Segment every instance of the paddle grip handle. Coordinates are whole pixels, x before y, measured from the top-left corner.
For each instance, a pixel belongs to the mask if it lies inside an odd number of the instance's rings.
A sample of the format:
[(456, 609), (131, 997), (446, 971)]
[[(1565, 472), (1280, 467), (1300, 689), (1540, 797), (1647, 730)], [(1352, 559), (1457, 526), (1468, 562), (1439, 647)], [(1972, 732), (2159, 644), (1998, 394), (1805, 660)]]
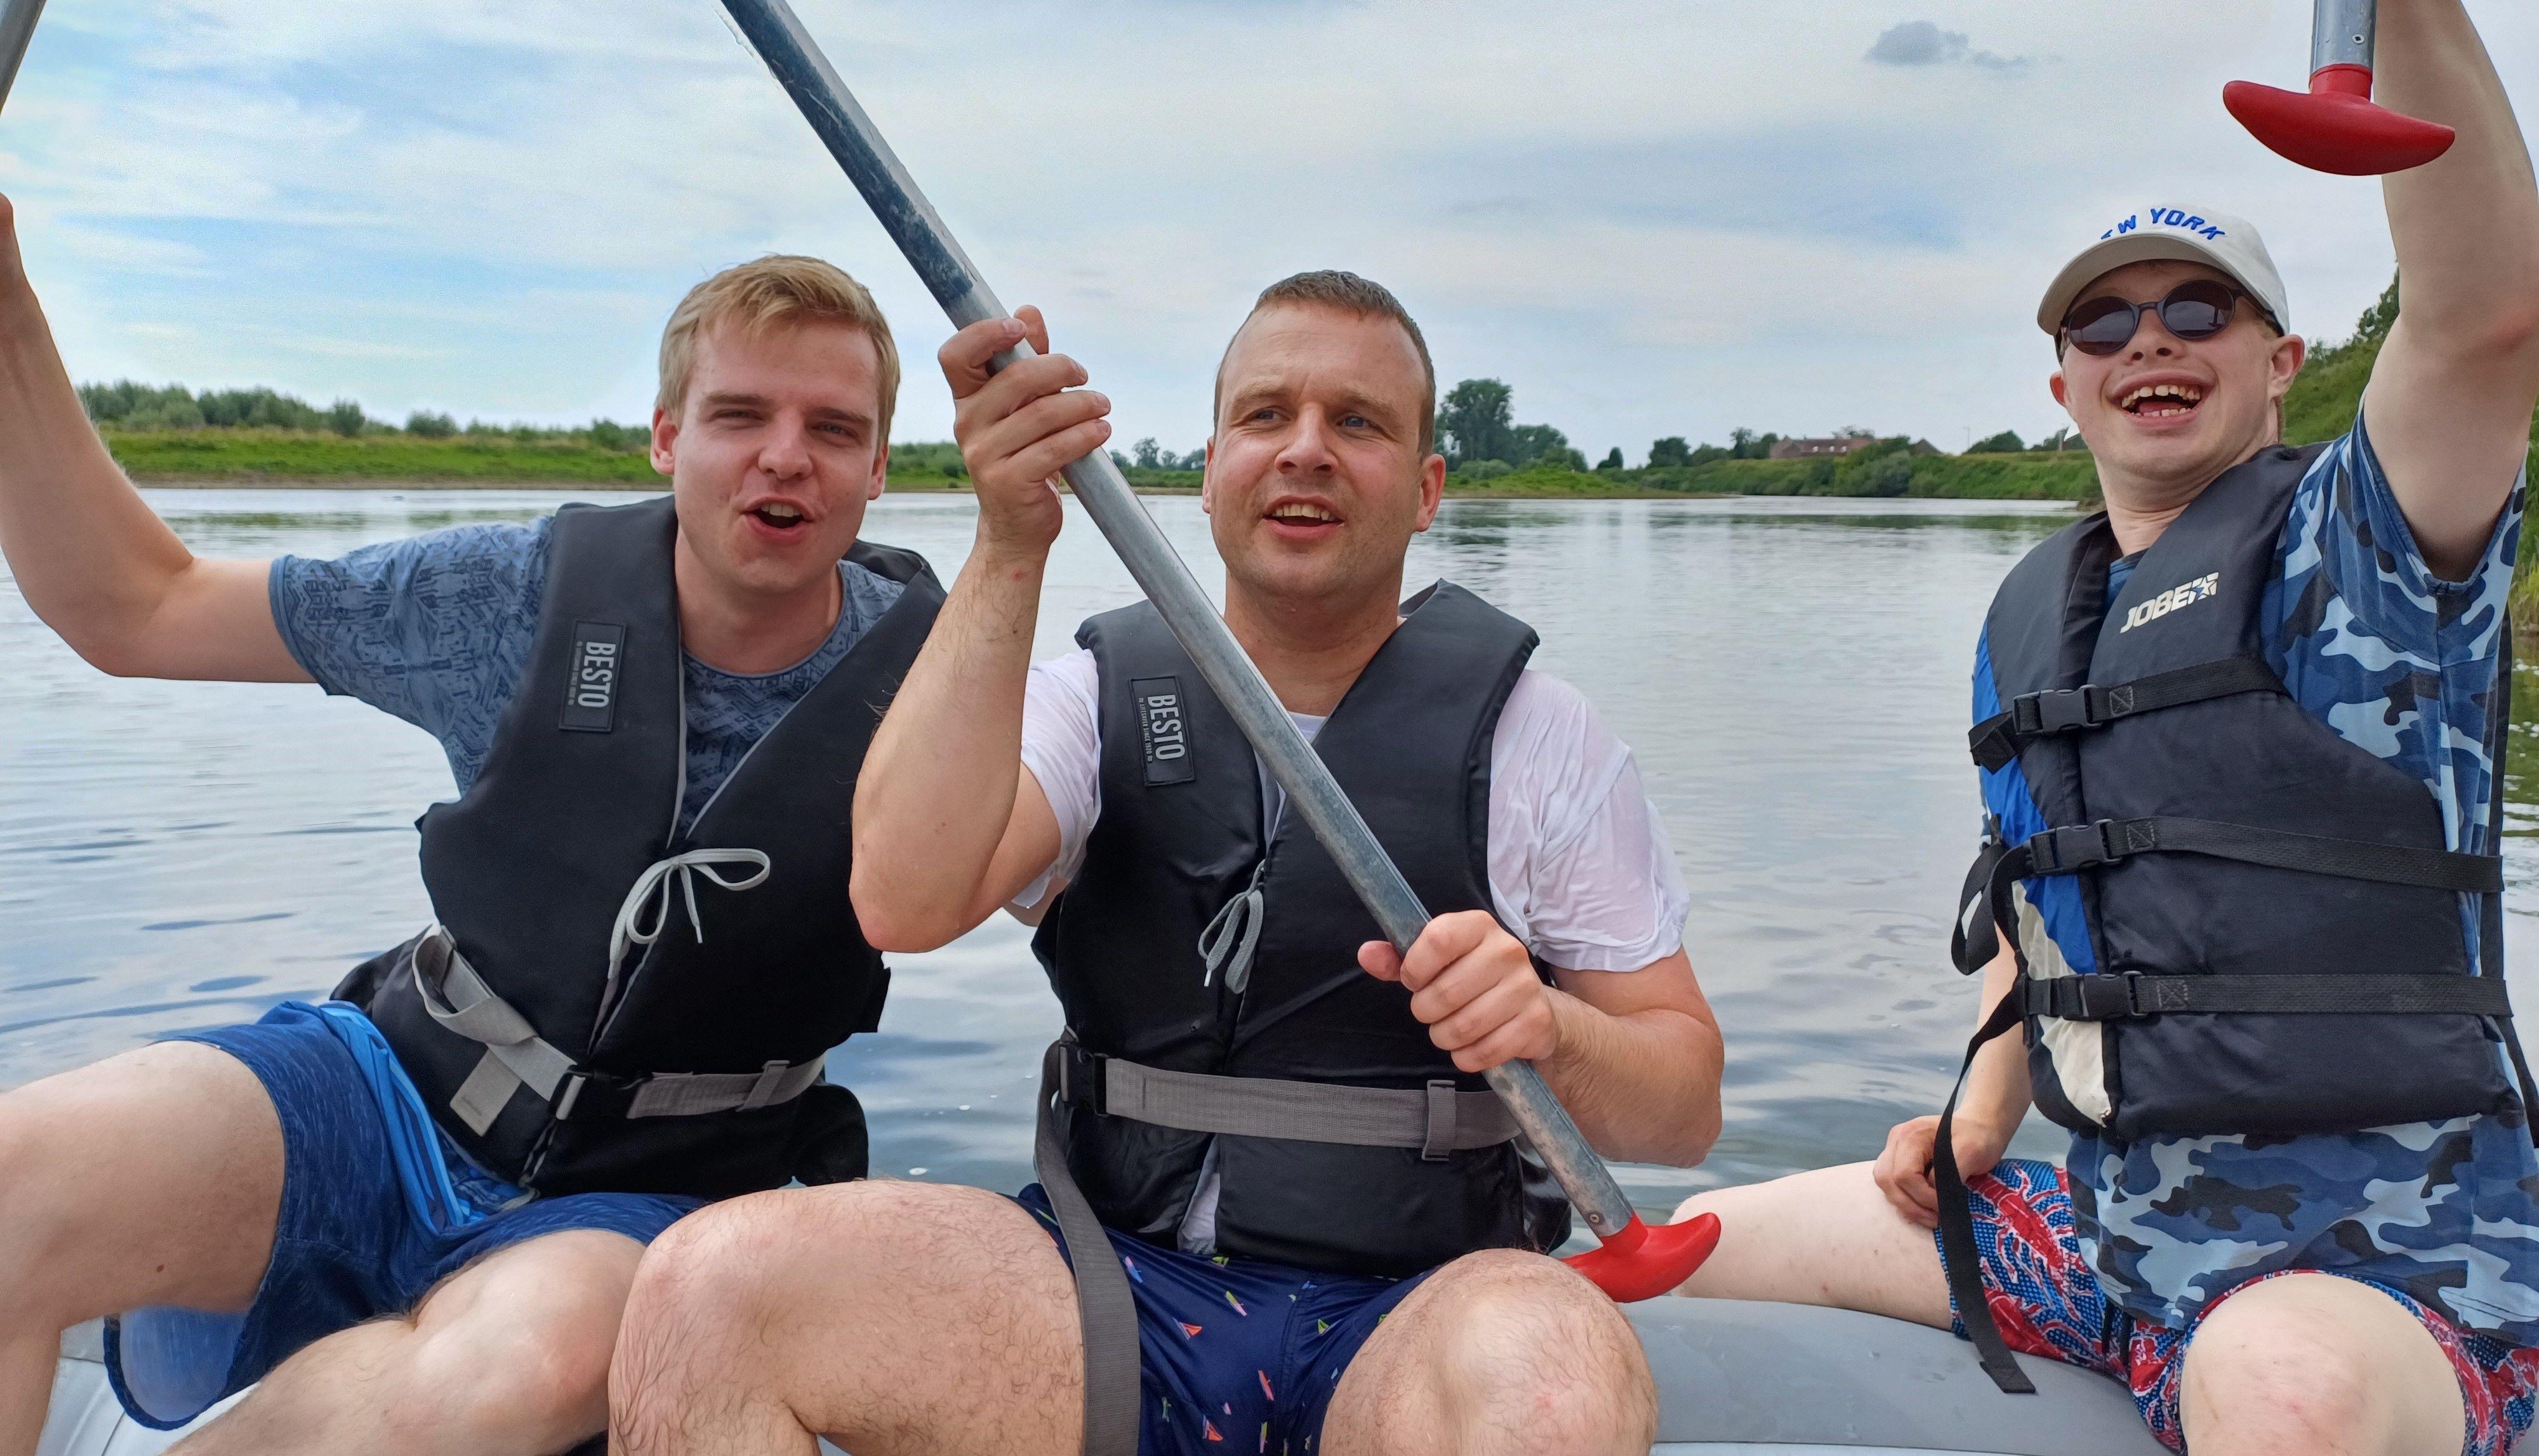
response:
[[(1065, 480), (1294, 805), (1396, 948), (1407, 950), (1431, 918), (1223, 622), (1106, 451), (1098, 451), (1064, 468)], [(1007, 315), (1005, 310), (785, 0), (721, 0), (734, 25), (788, 93), (956, 326)], [(1485, 1075), (1544, 1163), (1600, 1238), (1623, 1229), (1633, 1216), (1627, 1197), (1531, 1063), (1514, 1060)], [(1029, 355), (1025, 345), (996, 357), (998, 369)]]

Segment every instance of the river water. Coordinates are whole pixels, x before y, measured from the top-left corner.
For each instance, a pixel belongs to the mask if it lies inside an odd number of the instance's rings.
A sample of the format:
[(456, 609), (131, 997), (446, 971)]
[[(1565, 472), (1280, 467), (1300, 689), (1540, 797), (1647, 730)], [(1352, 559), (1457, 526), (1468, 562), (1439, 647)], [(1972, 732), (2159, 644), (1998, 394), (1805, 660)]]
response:
[[(1451, 577), (1535, 624), (1544, 640), (1535, 663), (1575, 683), (1633, 747), (1693, 893), (1685, 939), (1727, 1038), (1726, 1134), (1700, 1169), (1621, 1168), (1636, 1201), (1657, 1213), (1688, 1191), (1873, 1155), (1892, 1122), (1938, 1107), (1970, 1025), (1970, 990), (1947, 966), (1948, 920), (1979, 821), (1963, 741), (1972, 642), (1993, 587), (2022, 551), (2071, 518), (2063, 508), (2005, 503), (1738, 500), (1451, 503), (1411, 552), (1410, 583)], [(0, 575), (0, 1089), (179, 1031), (254, 1017), (280, 999), (320, 997), (346, 969), (426, 922), (412, 820), (453, 787), (439, 746), (417, 728), (311, 687), (109, 680), (75, 658)], [(943, 951), (899, 958), (884, 1027), (832, 1057), (832, 1076), (858, 1089), (871, 1117), (875, 1173), (1014, 1188), (1028, 1181), (1031, 1084), (1059, 1017), (1021, 928), (1000, 916)], [(217, 556), (313, 555), (466, 521), (531, 520), (574, 496), (552, 492), (157, 490), (149, 499), (198, 553)], [(1066, 651), (1076, 621), (1136, 596), (1125, 572), (1071, 505), (1039, 625), (1038, 656)], [(970, 545), (975, 514), (966, 496), (890, 496), (873, 508), (867, 535), (926, 553), (948, 584)], [(2539, 886), (2539, 776), (2511, 773), (2510, 941), (2516, 964), (2528, 964)], [(1196, 500), (1147, 502), (1204, 583), (1218, 575)], [(2050, 1156), (2060, 1135), (2032, 1118), (2020, 1146)], [(2523, 719), (2539, 716), (2539, 678), (2523, 675)]]

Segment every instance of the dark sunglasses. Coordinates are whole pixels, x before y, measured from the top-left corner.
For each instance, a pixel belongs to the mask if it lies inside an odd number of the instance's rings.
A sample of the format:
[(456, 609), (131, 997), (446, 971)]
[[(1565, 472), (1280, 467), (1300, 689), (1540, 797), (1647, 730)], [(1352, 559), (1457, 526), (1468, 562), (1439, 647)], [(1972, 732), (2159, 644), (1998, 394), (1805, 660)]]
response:
[(2178, 339), (2191, 342), (2217, 337), (2232, 322), (2238, 301), (2249, 296), (2242, 291), (2213, 280), (2192, 280), (2181, 284), (2158, 301), (2139, 304), (2111, 296), (2091, 299), (2075, 306), (2065, 316), (2059, 336), (2072, 347), (2092, 356), (2106, 357), (2125, 349), (2137, 334), (2143, 314), (2157, 312), (2165, 329)]

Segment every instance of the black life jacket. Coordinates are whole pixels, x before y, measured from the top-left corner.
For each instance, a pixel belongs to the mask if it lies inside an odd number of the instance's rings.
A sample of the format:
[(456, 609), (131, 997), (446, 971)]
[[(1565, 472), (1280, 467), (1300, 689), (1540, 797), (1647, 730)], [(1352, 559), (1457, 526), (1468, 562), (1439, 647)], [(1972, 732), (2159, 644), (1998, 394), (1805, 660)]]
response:
[(913, 553), (858, 541), (847, 559), (904, 587), (895, 603), (743, 758), (684, 834), (675, 831), (685, 780), (683, 661), (672, 563), (676, 519), (669, 499), (611, 509), (566, 506), (554, 520), (546, 587), (529, 659), (479, 777), (457, 801), (436, 804), (420, 820), (423, 875), (440, 924), (355, 972), (337, 994), (366, 1005), (446, 1132), (489, 1171), (544, 1194), (613, 1190), (717, 1196), (864, 1173), (863, 1116), (850, 1091), (820, 1079), (827, 1051), (878, 1023), (889, 973), (861, 935), (848, 895), (852, 805), (858, 768), (883, 711), (927, 634), (943, 595), (926, 562)]
[[(1296, 814), (1266, 833), (1261, 773), (1255, 754), (1149, 603), (1091, 618), (1076, 639), (1095, 654), (1100, 679), (1101, 809), (1080, 867), (1035, 937), (1080, 1056), (1219, 1077), (1252, 1078), (1486, 1096), (1484, 1078), (1459, 1072), (1409, 1010), (1405, 989), (1362, 972), (1355, 953), (1382, 934)], [(1198, 1187), (1211, 1141), (1221, 1189), (1214, 1224), (1217, 1252), (1340, 1273), (1405, 1276), (1485, 1247), (1552, 1248), (1568, 1234), (1568, 1205), (1512, 1143), (1448, 1151), (1198, 1133), (1112, 1114), (1080, 1095), (1057, 1107), (1066, 1164), (1103, 1223), (1169, 1246)], [(1492, 907), (1487, 874), (1489, 757), (1498, 717), (1538, 639), (1527, 626), (1444, 582), (1405, 605), (1404, 618), (1318, 733), (1314, 747), (1432, 914)], [(1199, 945), (1229, 904), (1252, 894), (1249, 977), (1230, 987)]]
[[(2117, 547), (2103, 513), (2067, 527), (2033, 549), (2004, 580), (1986, 623), (1996, 714), (1969, 733), (1978, 765), (2020, 776), (2009, 799), (2023, 823), (1993, 822), (1972, 873), (1956, 955), (1961, 972), (1981, 971), (2008, 931), (2022, 977), (1970, 1048), (2024, 1023), (2036, 1106), (2067, 1129), (2115, 1138), (2341, 1132), (2474, 1114), (2522, 1115), (2500, 1051), (2519, 1062), (2503, 982), (2499, 858), (2449, 851), (2439, 807), (2424, 784), (2336, 732), (2293, 699), (2266, 660), (2260, 614), (2295, 491), (2320, 451), (2273, 448), (2218, 478), (2144, 552), (2112, 604), (2104, 591)], [(1944, 1120), (1938, 1163), (1951, 1278), (1962, 1310), (1982, 1311), (1970, 1225)], [(2491, 744), (2505, 742), (2509, 664), (2491, 710)], [(2472, 964), (2461, 895), (2474, 895), (2486, 929)], [(1998, 1340), (1983, 1317), (1976, 1341), (1991, 1368)]]

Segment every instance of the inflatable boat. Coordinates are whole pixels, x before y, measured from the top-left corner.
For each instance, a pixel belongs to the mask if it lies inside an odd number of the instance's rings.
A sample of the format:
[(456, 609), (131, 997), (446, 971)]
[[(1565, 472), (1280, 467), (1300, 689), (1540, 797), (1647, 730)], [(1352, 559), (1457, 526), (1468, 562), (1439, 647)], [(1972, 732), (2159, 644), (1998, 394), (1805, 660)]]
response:
[[(1812, 1456), (1860, 1451), (1941, 1453), (1956, 1456), (2164, 1456), (2136, 1416), (2127, 1392), (2111, 1380), (2042, 1360), (2022, 1360), (2038, 1388), (2035, 1396), (2003, 1396), (1985, 1377), (1962, 1343), (1943, 1332), (1870, 1315), (1793, 1305), (1661, 1298), (1629, 1307), (1662, 1391), (1660, 1456)], [(123, 1416), (106, 1384), (100, 1327), (88, 1324), (67, 1336), (38, 1456), (155, 1456), (181, 1434), (149, 1430)], [(2539, 1438), (2522, 1442), (2517, 1456), (2539, 1456)]]

